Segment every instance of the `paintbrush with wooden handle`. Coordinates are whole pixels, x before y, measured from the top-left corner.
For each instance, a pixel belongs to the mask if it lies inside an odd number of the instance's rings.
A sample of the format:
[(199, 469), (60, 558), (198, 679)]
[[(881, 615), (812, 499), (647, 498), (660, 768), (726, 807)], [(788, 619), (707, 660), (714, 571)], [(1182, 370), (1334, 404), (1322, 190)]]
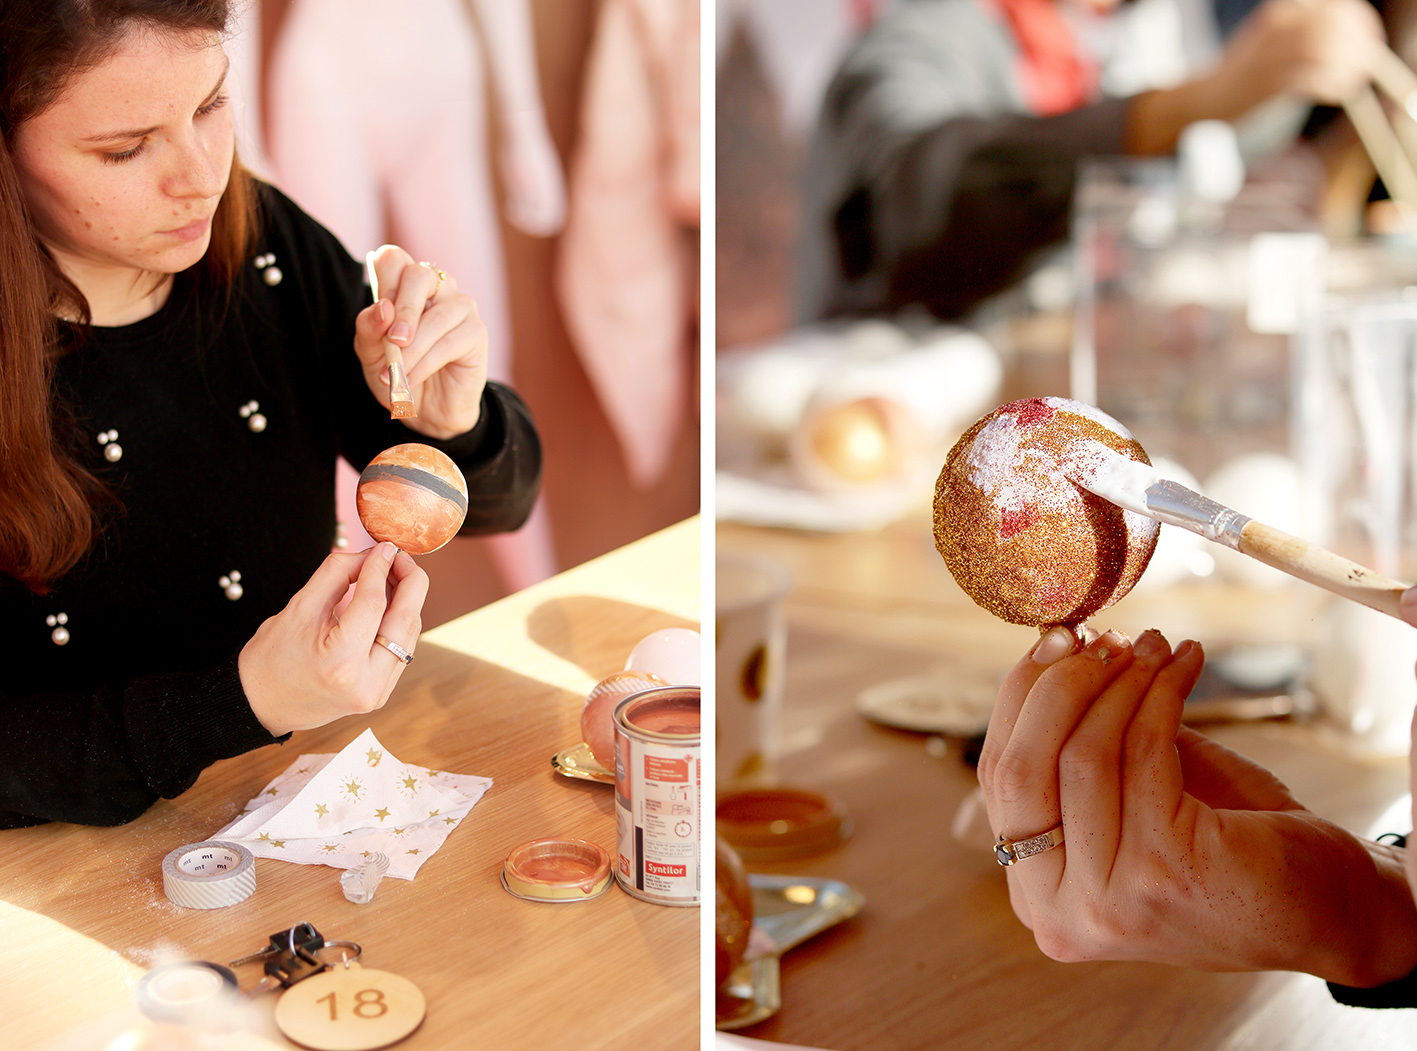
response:
[(1121, 455), (1099, 442), (1090, 442), (1073, 456), (1066, 473), (1075, 484), (1120, 507), (1168, 525), (1178, 526), (1238, 551), (1287, 574), (1399, 619), (1400, 597), (1407, 587), (1319, 546), (1244, 515), (1161, 475), (1154, 467)]
[[(390, 416), (394, 419), (416, 418), (417, 414), (408, 384), (404, 367), (401, 348), (386, 337), (383, 342), (386, 361), (389, 373), (390, 395)], [(366, 271), (375, 303), (379, 301), (378, 280), (373, 261), (375, 252), (371, 251), (366, 256)]]

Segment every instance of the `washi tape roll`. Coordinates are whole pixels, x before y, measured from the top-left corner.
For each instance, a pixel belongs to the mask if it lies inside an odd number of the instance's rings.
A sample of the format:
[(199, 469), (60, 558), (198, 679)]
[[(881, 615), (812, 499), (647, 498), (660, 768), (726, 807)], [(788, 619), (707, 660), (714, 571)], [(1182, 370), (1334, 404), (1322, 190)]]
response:
[(249, 897), (255, 891), (256, 883), (253, 853), (239, 844), (220, 841), (205, 841), (176, 848), (165, 857), (162, 864), (164, 891), (170, 901), (181, 907), (197, 909), (213, 909), (233, 905)]

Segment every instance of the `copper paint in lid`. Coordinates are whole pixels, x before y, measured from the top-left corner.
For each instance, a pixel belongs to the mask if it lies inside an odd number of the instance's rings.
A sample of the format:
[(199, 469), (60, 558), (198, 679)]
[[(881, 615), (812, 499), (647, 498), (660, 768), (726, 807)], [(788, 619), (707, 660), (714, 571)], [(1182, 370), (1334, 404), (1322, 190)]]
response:
[(850, 833), (850, 821), (840, 803), (824, 795), (805, 790), (783, 787), (733, 789), (720, 797), (716, 805), (716, 827), (719, 834), (735, 848), (744, 861), (769, 861), (800, 857), (823, 851), (837, 844)]
[(501, 877), (504, 887), (515, 896), (536, 901), (559, 902), (584, 900), (599, 895), (607, 888), (611, 877), (609, 854), (598, 845), (585, 840), (569, 839), (543, 839), (526, 842), (513, 849), (505, 861)]

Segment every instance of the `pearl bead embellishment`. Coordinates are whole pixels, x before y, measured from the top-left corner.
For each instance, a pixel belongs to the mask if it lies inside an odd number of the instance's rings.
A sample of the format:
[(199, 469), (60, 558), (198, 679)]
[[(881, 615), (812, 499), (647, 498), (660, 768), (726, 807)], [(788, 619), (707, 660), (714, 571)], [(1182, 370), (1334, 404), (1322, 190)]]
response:
[(275, 254), (268, 253), (256, 257), (253, 264), (262, 274), (262, 278), (268, 286), (277, 286), (283, 279), (283, 273), (275, 264)]
[(258, 412), (259, 406), (257, 401), (253, 400), (242, 406), (239, 411), (241, 416), (247, 420), (247, 425), (252, 432), (259, 433), (265, 430), (268, 420)]
[(104, 446), (104, 455), (106, 460), (110, 462), (116, 462), (121, 459), (123, 452), (122, 447), (117, 444), (118, 433), (115, 428), (101, 433), (97, 437), (98, 443)]
[(337, 521), (336, 526), (336, 537), (334, 543), (335, 549), (347, 549), (349, 545), (349, 541), (345, 524), (341, 521)]
[(57, 614), (51, 614), (46, 617), (46, 625), (52, 627), (51, 638), (55, 645), (64, 646), (70, 639), (70, 634), (65, 626), (68, 620), (66, 613), (61, 612)]
[(239, 600), (244, 592), (240, 583), (241, 575), (239, 571), (233, 570), (230, 574), (221, 576), (218, 582), (228, 600), (233, 601)]

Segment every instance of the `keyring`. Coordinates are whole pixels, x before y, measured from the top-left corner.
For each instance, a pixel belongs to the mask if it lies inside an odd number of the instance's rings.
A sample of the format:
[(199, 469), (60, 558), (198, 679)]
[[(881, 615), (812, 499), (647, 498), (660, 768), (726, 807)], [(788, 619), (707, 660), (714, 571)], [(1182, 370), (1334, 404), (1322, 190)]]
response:
[[(313, 951), (322, 964), (326, 961), (317, 955), (325, 949), (333, 948), (352, 949), (354, 953), (352, 957), (345, 953), (341, 953), (341, 961), (346, 970), (351, 963), (357, 961), (363, 953), (360, 944), (349, 941), (333, 940), (327, 942), (319, 949)], [(334, 966), (332, 963), (326, 966)]]

